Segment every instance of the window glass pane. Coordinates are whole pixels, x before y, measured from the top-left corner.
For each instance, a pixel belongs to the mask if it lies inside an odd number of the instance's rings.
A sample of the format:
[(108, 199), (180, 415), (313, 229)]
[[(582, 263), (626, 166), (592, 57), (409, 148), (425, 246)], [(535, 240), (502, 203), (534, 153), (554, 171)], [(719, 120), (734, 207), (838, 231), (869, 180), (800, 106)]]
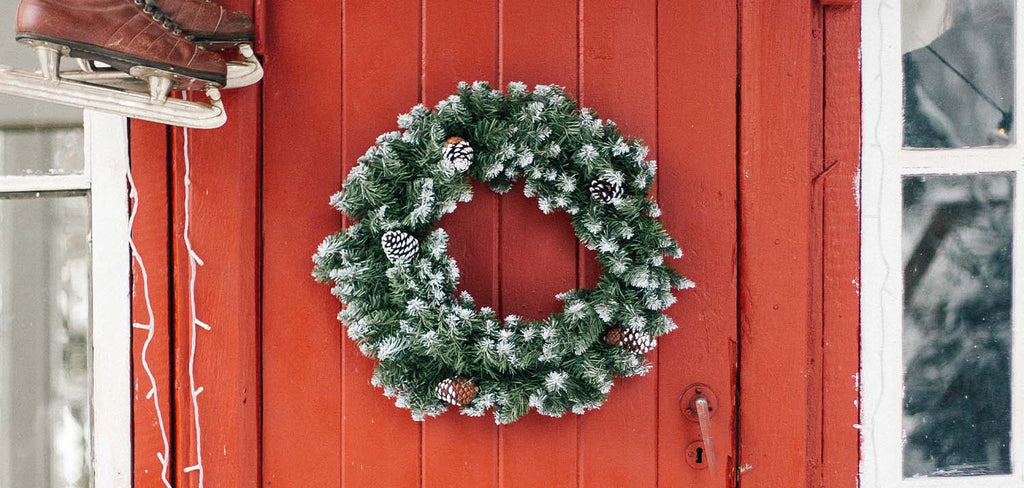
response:
[(0, 487), (88, 487), (90, 483), (90, 392), (89, 355), (90, 294), (89, 203), (84, 194), (26, 198), (0, 198)]
[(82, 126), (71, 128), (49, 128), (0, 130), (0, 176), (9, 175), (54, 175), (82, 173), (84, 168), (84, 143)]
[[(49, 103), (0, 94), (0, 129), (6, 135), (10, 134), (5, 129), (17, 129), (22, 137), (15, 141), (7, 140), (7, 148), (0, 152), (0, 175), (40, 174), (82, 172), (82, 160), (80, 156), (70, 157), (58, 157), (66, 146), (38, 146), (38, 159), (21, 160), (26, 155), (25, 148), (31, 143), (32, 131), (44, 131), (43, 135), (35, 137), (47, 138), (47, 129), (73, 127), (82, 128), (82, 110)], [(15, 41), (15, 20), (19, 0), (0, 0), (0, 45), (0, 63), (25, 70), (34, 70), (39, 67), (33, 50)], [(15, 154), (11, 153), (11, 147), (15, 148)], [(76, 151), (81, 151), (81, 143)], [(76, 137), (81, 138), (80, 131)], [(16, 155), (20, 158), (11, 158)]]
[(904, 147), (931, 148), (1001, 146), (1011, 144), (1014, 138), (1014, 0), (902, 0), (902, 45), (904, 72)]
[(903, 178), (903, 227), (902, 234), (904, 293), (903, 344), (904, 388), (903, 420), (904, 438), (903, 476), (967, 476), (1010, 472), (1010, 381), (1013, 196), (1013, 174), (995, 174), (908, 176)]

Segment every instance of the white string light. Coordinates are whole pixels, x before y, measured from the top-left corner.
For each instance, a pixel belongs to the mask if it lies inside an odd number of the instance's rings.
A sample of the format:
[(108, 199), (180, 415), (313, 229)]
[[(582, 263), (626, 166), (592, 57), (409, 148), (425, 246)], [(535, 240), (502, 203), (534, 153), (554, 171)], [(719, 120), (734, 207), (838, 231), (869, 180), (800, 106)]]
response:
[(151, 388), (146, 395), (147, 401), (152, 399), (164, 449), (155, 455), (161, 464), (161, 480), (166, 488), (173, 488), (168, 479), (169, 459), (169, 437), (166, 429), (160, 404), (157, 382), (148, 362), (148, 349), (155, 335), (155, 318), (149, 292), (148, 275), (144, 262), (135, 244), (132, 232), (140, 203), (139, 195), (129, 167), (127, 174), (132, 205), (129, 221), (129, 239), (130, 251), (140, 270), (144, 297), (149, 320), (145, 323), (133, 322), (133, 328), (147, 331), (147, 335), (140, 354), (140, 360), (142, 367), (150, 382)]
[(198, 472), (198, 488), (204, 488), (204, 471), (202, 460), (200, 417), (197, 399), (204, 387), (196, 387), (194, 365), (197, 346), (197, 326), (210, 331), (210, 326), (197, 318), (196, 310), (195, 287), (197, 267), (204, 264), (192, 246), (189, 236), (191, 216), (191, 189), (190, 172), (191, 166), (189, 150), (189, 129), (185, 128), (184, 133), (183, 144), (185, 169), (184, 182), (184, 204), (185, 220), (183, 236), (189, 259), (189, 296), (190, 318), (190, 344), (188, 368), (195, 434), (195, 442), (196, 464), (184, 468), (185, 473)]

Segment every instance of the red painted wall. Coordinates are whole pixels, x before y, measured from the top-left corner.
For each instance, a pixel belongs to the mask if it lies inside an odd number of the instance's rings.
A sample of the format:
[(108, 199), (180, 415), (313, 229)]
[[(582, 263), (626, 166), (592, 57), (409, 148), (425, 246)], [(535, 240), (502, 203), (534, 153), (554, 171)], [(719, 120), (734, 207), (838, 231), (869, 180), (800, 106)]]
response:
[[(239, 0), (224, 3), (255, 11), (266, 72), (264, 84), (225, 94), (230, 123), (220, 130), (189, 132), (192, 169), (192, 243), (206, 264), (197, 270), (197, 315), (213, 328), (198, 331), (195, 375), (198, 386), (204, 486), (353, 487), (378, 486), (855, 486), (857, 465), (856, 394), (851, 377), (858, 369), (858, 213), (853, 192), (859, 149), (858, 7), (823, 6), (812, 0), (702, 2), (583, 0), (552, 0), (542, 5), (524, 0), (333, 0), (256, 4)], [(649, 356), (656, 368), (649, 376), (619, 381), (604, 409), (554, 420), (534, 414), (510, 426), (451, 414), (416, 424), (368, 384), (372, 365), (344, 335), (334, 317), (340, 307), (324, 286), (312, 282), (310, 257), (321, 239), (345, 223), (326, 201), (377, 134), (395, 129), (395, 117), (417, 102), (432, 104), (453, 91), (457, 80), (560, 84), (630, 134), (644, 138), (660, 165), (655, 194), (664, 210), (663, 220), (687, 253), (676, 267), (699, 284), (669, 311), (680, 327)], [(157, 332), (143, 358), (144, 333), (135, 330), (135, 485), (160, 487), (163, 445), (142, 360), (152, 367), (170, 446), (168, 464), (173, 486), (198, 486), (196, 439), (188, 370), (190, 340), (187, 254), (183, 245), (184, 132), (135, 121), (131, 126), (133, 168), (142, 199), (134, 235), (149, 272)], [(479, 187), (475, 198), (441, 223), (451, 234), (465, 289), (502, 313), (541, 317), (555, 309), (554, 294), (592, 281), (598, 270), (590, 255), (577, 245), (565, 216), (544, 216), (517, 191), (500, 198)], [(683, 463), (683, 449), (700, 434), (678, 411), (678, 395), (690, 382), (710, 383), (724, 405), (713, 421), (720, 468), (715, 480)], [(136, 273), (135, 313), (145, 313)]]

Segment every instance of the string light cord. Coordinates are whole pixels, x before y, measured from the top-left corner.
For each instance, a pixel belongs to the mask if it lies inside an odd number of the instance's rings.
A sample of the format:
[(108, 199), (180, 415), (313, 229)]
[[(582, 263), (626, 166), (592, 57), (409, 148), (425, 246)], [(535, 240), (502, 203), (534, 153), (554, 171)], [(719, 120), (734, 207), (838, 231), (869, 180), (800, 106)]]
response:
[(148, 274), (143, 259), (136, 246), (132, 232), (140, 204), (140, 198), (130, 168), (128, 169), (127, 176), (132, 204), (129, 220), (129, 244), (132, 257), (140, 271), (144, 296), (148, 318), (146, 323), (133, 322), (133, 328), (148, 331), (140, 355), (140, 361), (143, 369), (150, 382), (151, 387), (146, 396), (146, 400), (152, 400), (159, 430), (161, 435), (163, 451), (157, 452), (156, 456), (161, 465), (161, 480), (166, 488), (173, 488), (168, 478), (170, 449), (168, 432), (165, 425), (159, 398), (159, 393), (156, 379), (148, 362), (148, 350), (155, 336), (155, 319), (149, 289)]
[(1002, 116), (999, 127), (1004, 133), (1010, 130), (1012, 123), (1012, 112), (1005, 110), (991, 97), (980, 88), (973, 81), (936, 51), (931, 45), (926, 45), (925, 49), (935, 56), (939, 61), (961, 79), (970, 88), (987, 103), (999, 112)]
[(184, 129), (183, 145), (185, 169), (184, 182), (184, 204), (185, 220), (183, 237), (189, 259), (189, 298), (190, 320), (190, 344), (188, 366), (188, 370), (195, 434), (195, 445), (196, 463), (183, 469), (185, 473), (198, 472), (198, 488), (204, 488), (204, 469), (202, 461), (202, 451), (200, 413), (197, 398), (203, 391), (203, 387), (196, 384), (195, 370), (195, 356), (197, 348), (197, 327), (209, 331), (211, 326), (197, 318), (195, 286), (198, 266), (205, 264), (195, 251), (190, 240), (191, 208), (191, 169), (189, 135), (189, 128)]

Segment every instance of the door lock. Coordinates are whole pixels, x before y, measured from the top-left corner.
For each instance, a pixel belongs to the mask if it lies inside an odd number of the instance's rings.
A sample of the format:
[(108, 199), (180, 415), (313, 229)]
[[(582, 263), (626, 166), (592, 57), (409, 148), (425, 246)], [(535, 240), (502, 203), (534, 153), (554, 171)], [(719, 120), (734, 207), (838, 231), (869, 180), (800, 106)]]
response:
[(688, 465), (692, 468), (698, 470), (708, 469), (707, 451), (702, 440), (695, 440), (688, 445), (685, 452), (685, 459)]
[(698, 424), (701, 438), (688, 446), (686, 453), (687, 463), (696, 469), (708, 468), (713, 477), (716, 472), (716, 461), (712, 436), (711, 419), (718, 407), (718, 396), (705, 384), (697, 383), (687, 387), (680, 398), (680, 409), (685, 418)]

